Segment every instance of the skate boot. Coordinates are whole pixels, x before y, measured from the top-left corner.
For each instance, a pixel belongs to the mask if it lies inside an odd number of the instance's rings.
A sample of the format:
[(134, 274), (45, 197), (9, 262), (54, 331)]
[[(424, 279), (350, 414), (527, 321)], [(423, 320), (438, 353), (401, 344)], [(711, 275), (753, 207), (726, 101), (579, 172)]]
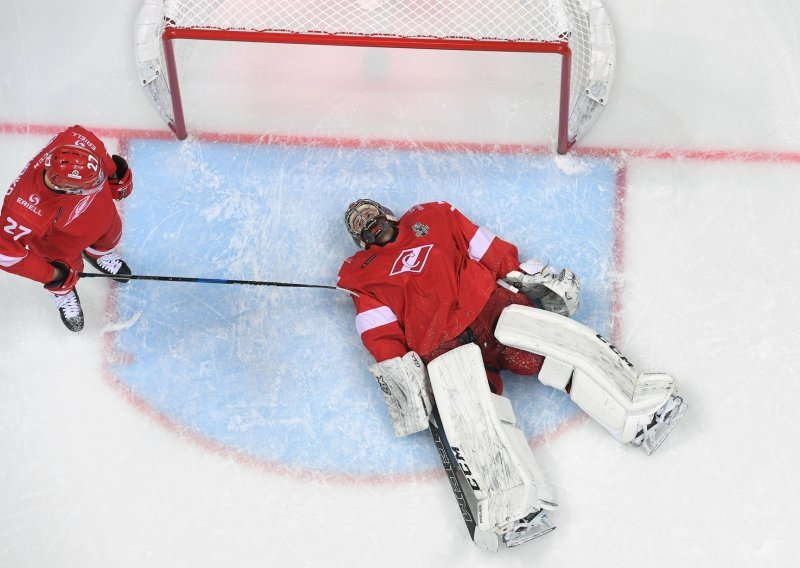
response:
[[(84, 251), (83, 256), (94, 268), (103, 273), (109, 275), (118, 275), (123, 276), (131, 274), (131, 270), (119, 254), (111, 252), (105, 254), (98, 258), (93, 258)], [(125, 278), (113, 278), (116, 282), (125, 283), (129, 280)]]
[(643, 446), (648, 455), (652, 454), (661, 444), (671, 431), (686, 411), (687, 406), (681, 397), (673, 393), (670, 398), (654, 415), (650, 423), (641, 430), (630, 444), (636, 447)]
[(510, 529), (502, 535), (502, 539), (507, 547), (514, 547), (553, 531), (556, 527), (549, 518), (546, 511), (540, 509), (533, 512), (521, 519), (514, 522)]
[(84, 326), (84, 318), (82, 309), (76, 289), (72, 288), (68, 293), (60, 295), (51, 293), (52, 301), (59, 311), (62, 322), (70, 331), (77, 332), (81, 331)]

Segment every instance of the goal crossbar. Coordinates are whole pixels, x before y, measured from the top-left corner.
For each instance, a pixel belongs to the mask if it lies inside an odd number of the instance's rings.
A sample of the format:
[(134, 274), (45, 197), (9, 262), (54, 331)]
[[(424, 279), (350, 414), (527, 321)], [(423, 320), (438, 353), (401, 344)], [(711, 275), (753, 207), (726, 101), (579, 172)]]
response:
[[(613, 31), (600, 0), (516, 0), (520, 4), (540, 4), (561, 9), (558, 26), (534, 30), (537, 34), (501, 33), (495, 27), (486, 38), (459, 21), (459, 13), (449, 15), (447, 25), (456, 35), (430, 34), (429, 21), (422, 27), (427, 35), (409, 33), (409, 24), (405, 21), (393, 28), (391, 20), (382, 21), (382, 27), (371, 26), (370, 31), (343, 31), (349, 28), (337, 20), (334, 25), (323, 16), (299, 23), (292, 20), (293, 29), (270, 29), (276, 22), (226, 19), (217, 15), (225, 0), (145, 0), (137, 22), (137, 61), (141, 82), (159, 112), (179, 139), (187, 136), (174, 42), (180, 40), (220, 41), (367, 47), (557, 54), (561, 60), (558, 121), (557, 151), (563, 155), (594, 123), (607, 102), (613, 80), (614, 56)], [(336, 0), (352, 9), (352, 5), (410, 4), (417, 7), (427, 4), (446, 4), (429, 0)], [(203, 18), (187, 17), (182, 23), (175, 20), (176, 14), (192, 3), (214, 3), (215, 10), (202, 12)], [(485, 0), (479, 3), (482, 7), (498, 4), (507, 5), (515, 0)], [(370, 28), (363, 20), (355, 23), (351, 29)], [(247, 0), (235, 0), (230, 5), (247, 4)], [(288, 5), (290, 0), (272, 0)], [(271, 13), (265, 19), (275, 19)]]

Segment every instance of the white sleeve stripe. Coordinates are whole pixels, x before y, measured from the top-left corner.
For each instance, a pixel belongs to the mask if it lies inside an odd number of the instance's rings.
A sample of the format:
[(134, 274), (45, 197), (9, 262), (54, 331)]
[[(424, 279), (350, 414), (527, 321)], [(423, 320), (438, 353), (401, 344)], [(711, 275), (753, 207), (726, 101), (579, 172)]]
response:
[(16, 257), (8, 256), (0, 254), (0, 266), (7, 268), (13, 266), (23, 260), (27, 255), (27, 254), (21, 257)]
[(356, 315), (356, 327), (359, 334), (360, 335), (369, 330), (397, 321), (397, 317), (391, 309), (385, 306), (365, 311)]
[(480, 261), (488, 249), (495, 235), (490, 232), (483, 227), (479, 227), (469, 244), (469, 255), (473, 260)]

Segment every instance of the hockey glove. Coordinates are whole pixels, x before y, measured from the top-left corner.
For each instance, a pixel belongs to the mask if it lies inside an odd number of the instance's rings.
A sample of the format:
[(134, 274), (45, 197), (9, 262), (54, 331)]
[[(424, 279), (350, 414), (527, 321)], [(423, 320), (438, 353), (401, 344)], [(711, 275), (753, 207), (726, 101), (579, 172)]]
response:
[(56, 275), (52, 280), (44, 285), (44, 288), (55, 294), (60, 295), (66, 294), (73, 289), (79, 278), (78, 272), (74, 270), (68, 265), (62, 261), (55, 260), (50, 263), (56, 269)]
[(113, 160), (117, 166), (117, 170), (109, 179), (109, 184), (111, 188), (113, 200), (122, 200), (131, 194), (133, 190), (132, 179), (132, 171), (129, 167), (125, 159), (117, 155), (112, 155)]
[(570, 269), (563, 269), (557, 274), (547, 265), (543, 266), (538, 262), (527, 261), (520, 265), (521, 271), (513, 271), (507, 274), (505, 281), (518, 289), (534, 302), (540, 304), (544, 309), (570, 318), (579, 309), (580, 280)]

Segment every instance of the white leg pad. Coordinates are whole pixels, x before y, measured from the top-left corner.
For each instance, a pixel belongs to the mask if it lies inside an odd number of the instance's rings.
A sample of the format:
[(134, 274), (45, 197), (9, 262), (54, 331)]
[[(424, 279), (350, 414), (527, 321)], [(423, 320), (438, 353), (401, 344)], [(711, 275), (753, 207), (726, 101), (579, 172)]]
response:
[(490, 392), (491, 399), (494, 404), (497, 415), (512, 446), (515, 453), (532, 474), (534, 482), (537, 486), (537, 497), (539, 501), (539, 507), (551, 510), (557, 509), (552, 490), (545, 480), (544, 475), (531, 450), (526, 437), (520, 428), (516, 426), (516, 418), (510, 400), (505, 397), (496, 395)]
[[(675, 381), (670, 375), (659, 373), (638, 373), (630, 362), (610, 343), (583, 324), (562, 316), (526, 306), (514, 305), (503, 310), (495, 330), (495, 336), (502, 344), (546, 356), (540, 379), (543, 383), (564, 391), (571, 378), (570, 396), (578, 406), (610, 432), (620, 442), (629, 443), (643, 426), (649, 423), (655, 412), (665, 404), (675, 389)], [(571, 368), (571, 377), (566, 377)]]
[(501, 534), (515, 521), (542, 507), (555, 508), (552, 491), (546, 483), (523, 434), (515, 425), (515, 418), (509, 400), (492, 394), (489, 388), (479, 347), (472, 343), (453, 350), (431, 361), (428, 366), (431, 384), (442, 423), (455, 457), (468, 481), (477, 501), (476, 512), (476, 523), (480, 529)]

